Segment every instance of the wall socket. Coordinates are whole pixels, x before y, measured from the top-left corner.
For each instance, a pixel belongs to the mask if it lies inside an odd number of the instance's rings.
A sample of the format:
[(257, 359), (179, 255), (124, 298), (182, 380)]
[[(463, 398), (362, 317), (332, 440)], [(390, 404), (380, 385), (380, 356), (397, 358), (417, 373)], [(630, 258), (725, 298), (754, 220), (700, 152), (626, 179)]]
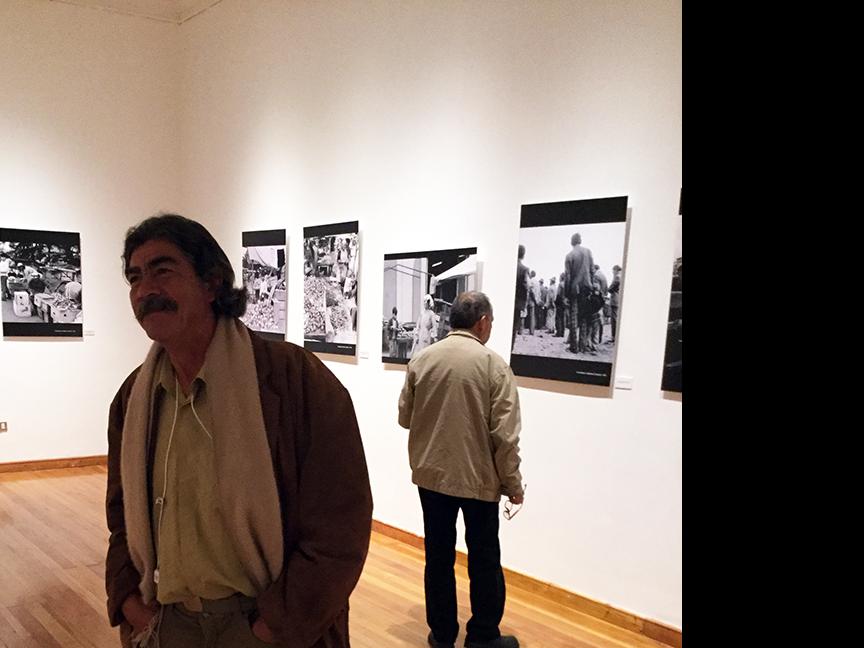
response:
[(3, 433), (8, 432), (8, 427), (7, 422), (3, 421), (1, 422), (0, 423), (0, 433)]

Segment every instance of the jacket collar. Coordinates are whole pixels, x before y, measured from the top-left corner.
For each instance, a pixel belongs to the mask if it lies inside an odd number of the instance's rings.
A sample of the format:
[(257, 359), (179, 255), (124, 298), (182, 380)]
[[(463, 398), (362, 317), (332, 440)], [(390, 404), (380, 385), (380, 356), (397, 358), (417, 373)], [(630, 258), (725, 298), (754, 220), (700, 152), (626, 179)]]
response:
[(482, 344), (481, 340), (467, 329), (455, 329), (457, 330), (452, 330), (448, 333), (447, 337), (454, 336), (460, 336), (467, 337), (473, 339)]

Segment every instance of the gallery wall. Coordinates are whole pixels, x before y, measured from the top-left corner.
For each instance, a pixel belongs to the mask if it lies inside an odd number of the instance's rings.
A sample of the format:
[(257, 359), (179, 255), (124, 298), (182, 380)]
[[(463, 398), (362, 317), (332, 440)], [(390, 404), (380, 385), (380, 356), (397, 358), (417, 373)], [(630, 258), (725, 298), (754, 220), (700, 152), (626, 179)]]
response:
[(81, 233), (83, 301), (85, 306), (84, 337), (77, 339), (0, 339), (0, 421), (8, 421), (9, 431), (0, 435), (0, 463), (106, 454), (107, 407), (122, 380), (139, 362), (147, 347), (129, 308), (120, 262), (124, 229), (159, 208), (175, 208), (180, 186), (179, 167), (176, 63), (180, 32), (172, 25), (39, 0), (5, 0), (0, 3), (0, 211), (0, 227)]
[(422, 516), (408, 466), (405, 431), (396, 425), (397, 401), (405, 370), (380, 363), (384, 254), (477, 246), (483, 285), (497, 311), (490, 347), (508, 358), (521, 204), (627, 195), (632, 213), (618, 356), (618, 376), (632, 379), (632, 389), (606, 390), (521, 378), (523, 476), (528, 484), (525, 507), (513, 521), (501, 521), (503, 560), (508, 567), (646, 617), (681, 627), (681, 402), (660, 392), (681, 169), (681, 7), (679, 1), (527, 2), (331, 2), (226, 0), (183, 26), (182, 206), (185, 214), (208, 221), (233, 259), (240, 263), (242, 231), (285, 227), (289, 236), (287, 339), (300, 343), (303, 337), (302, 226), (359, 220), (361, 244), (357, 360), (332, 357), (325, 360), (354, 397), (370, 470), (377, 520), (422, 535)]
[(288, 234), (288, 340), (302, 342), (302, 227), (358, 219), (361, 239), (358, 356), (324, 359), (352, 393), (364, 441), (378, 520), (422, 535), (422, 517), (407, 462), (406, 434), (396, 423), (396, 405), (405, 370), (380, 363), (383, 255), (389, 253), (477, 246), (483, 285), (497, 311), (489, 347), (508, 358), (520, 204), (627, 195), (631, 215), (617, 361), (619, 390), (521, 378), (523, 476), (528, 485), (525, 508), (500, 529), (504, 566), (645, 617), (681, 627), (681, 400), (660, 391), (681, 169), (681, 5), (679, 1), (523, 2), (225, 0), (187, 23), (177, 26), (36, 0), (0, 2), (0, 88), (0, 134), (1, 226), (81, 231), (86, 335), (79, 341), (0, 341), (0, 420), (10, 421), (10, 432), (0, 436), (0, 462), (105, 453), (105, 410), (118, 384), (143, 356), (148, 345), (129, 312), (118, 256), (125, 227), (160, 209), (177, 210), (208, 225), (239, 267), (242, 231), (285, 228)]

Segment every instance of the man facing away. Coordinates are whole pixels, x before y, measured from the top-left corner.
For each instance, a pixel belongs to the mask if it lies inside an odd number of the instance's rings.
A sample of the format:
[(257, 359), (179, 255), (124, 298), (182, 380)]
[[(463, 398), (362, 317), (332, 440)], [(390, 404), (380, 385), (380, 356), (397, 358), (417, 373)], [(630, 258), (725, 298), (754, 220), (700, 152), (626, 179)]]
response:
[(523, 262), (526, 250), (525, 246), (520, 244), (518, 247), (518, 253), (516, 283), (513, 329), (511, 339), (511, 352), (515, 345), (515, 337), (517, 333), (521, 335), (523, 328), (523, 322), (522, 311), (526, 309), (528, 296), (529, 282), (528, 269)]
[(620, 303), (621, 273), (622, 269), (618, 264), (613, 266), (613, 280), (609, 287), (608, 291), (610, 295), (610, 308), (611, 330), (611, 335), (613, 342), (617, 339), (617, 326)]
[(601, 270), (599, 265), (595, 263), (594, 268), (595, 273), (594, 278), (595, 282), (599, 285), (600, 294), (604, 301), (604, 305), (599, 312), (600, 317), (599, 318), (600, 324), (596, 331), (596, 339), (594, 340), (598, 345), (603, 343), (603, 328), (605, 324), (605, 300), (608, 293), (608, 281)]
[(524, 494), (519, 467), (520, 406), (514, 377), (506, 361), (485, 346), (490, 337), (493, 318), (492, 306), (484, 293), (471, 291), (458, 295), (449, 314), (452, 330), (445, 339), (415, 355), (409, 363), (399, 402), (399, 425), (410, 430), (408, 444), (413, 483), (418, 486), (424, 521), (426, 562), (424, 578), (427, 622), (431, 630), (427, 641), (435, 648), (453, 648), (459, 629), (454, 569), (457, 515), (461, 508), (466, 528), (472, 617), (466, 625), (466, 648), (518, 648), (516, 637), (500, 635), (499, 627), (505, 605), (505, 585), (500, 559), (498, 511), (502, 493), (514, 504), (522, 504)]
[(589, 308), (588, 299), (592, 289), (594, 273), (594, 264), (592, 255), (589, 249), (581, 245), (582, 241), (581, 235), (577, 232), (571, 236), (571, 251), (565, 256), (565, 298), (569, 300), (570, 306), (570, 323), (568, 347), (573, 354), (589, 350), (588, 312)]
[(556, 293), (555, 302), (556, 324), (555, 337), (564, 337), (564, 331), (568, 320), (565, 296), (565, 273), (561, 273), (559, 277), (559, 281)]
[(546, 317), (545, 327), (547, 332), (554, 334), (555, 330), (556, 304), (555, 304), (557, 287), (556, 284), (556, 277), (551, 277), (545, 299)]
[(122, 259), (133, 313), (153, 344), (144, 362), (124, 382), (110, 407), (106, 515), (110, 534), (105, 573), (110, 623), (121, 628), (122, 645), (168, 648), (246, 648), (268, 644), (289, 648), (348, 647), (348, 600), (364, 566), (370, 537), (372, 501), (364, 452), (351, 399), (345, 388), (314, 355), (290, 343), (266, 341), (251, 333), (237, 318), (244, 313), (247, 292), (233, 287), (234, 272), (223, 250), (202, 225), (175, 214), (149, 218), (127, 232)]
[(539, 290), (537, 296), (537, 305), (538, 305), (536, 313), (537, 317), (536, 328), (541, 330), (545, 327), (547, 308), (546, 303), (548, 292), (548, 286), (544, 285), (544, 278), (539, 278)]
[(398, 341), (398, 335), (400, 327), (399, 322), (397, 317), (398, 313), (397, 307), (392, 307), (392, 315), (388, 322), (388, 346), (389, 356), (393, 358), (397, 357)]

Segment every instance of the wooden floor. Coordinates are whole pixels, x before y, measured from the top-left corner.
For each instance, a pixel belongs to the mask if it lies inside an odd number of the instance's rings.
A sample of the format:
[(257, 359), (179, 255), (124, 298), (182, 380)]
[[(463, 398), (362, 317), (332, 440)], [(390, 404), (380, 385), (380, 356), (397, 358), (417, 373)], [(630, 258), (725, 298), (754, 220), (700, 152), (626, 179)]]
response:
[[(103, 567), (107, 537), (104, 515), (105, 467), (89, 467), (0, 474), (0, 648), (114, 648), (119, 645), (116, 629), (110, 628), (106, 619)], [(425, 623), (423, 588), (423, 551), (375, 532), (363, 575), (351, 598), (351, 645), (357, 648), (425, 647), (428, 628)], [(661, 646), (665, 645), (509, 586), (507, 604), (501, 629), (504, 634), (515, 634), (525, 648), (618, 648), (624, 646)], [(460, 623), (463, 629), (456, 646), (464, 642), (464, 625), (469, 616), (467, 578), (464, 568), (457, 566)]]

